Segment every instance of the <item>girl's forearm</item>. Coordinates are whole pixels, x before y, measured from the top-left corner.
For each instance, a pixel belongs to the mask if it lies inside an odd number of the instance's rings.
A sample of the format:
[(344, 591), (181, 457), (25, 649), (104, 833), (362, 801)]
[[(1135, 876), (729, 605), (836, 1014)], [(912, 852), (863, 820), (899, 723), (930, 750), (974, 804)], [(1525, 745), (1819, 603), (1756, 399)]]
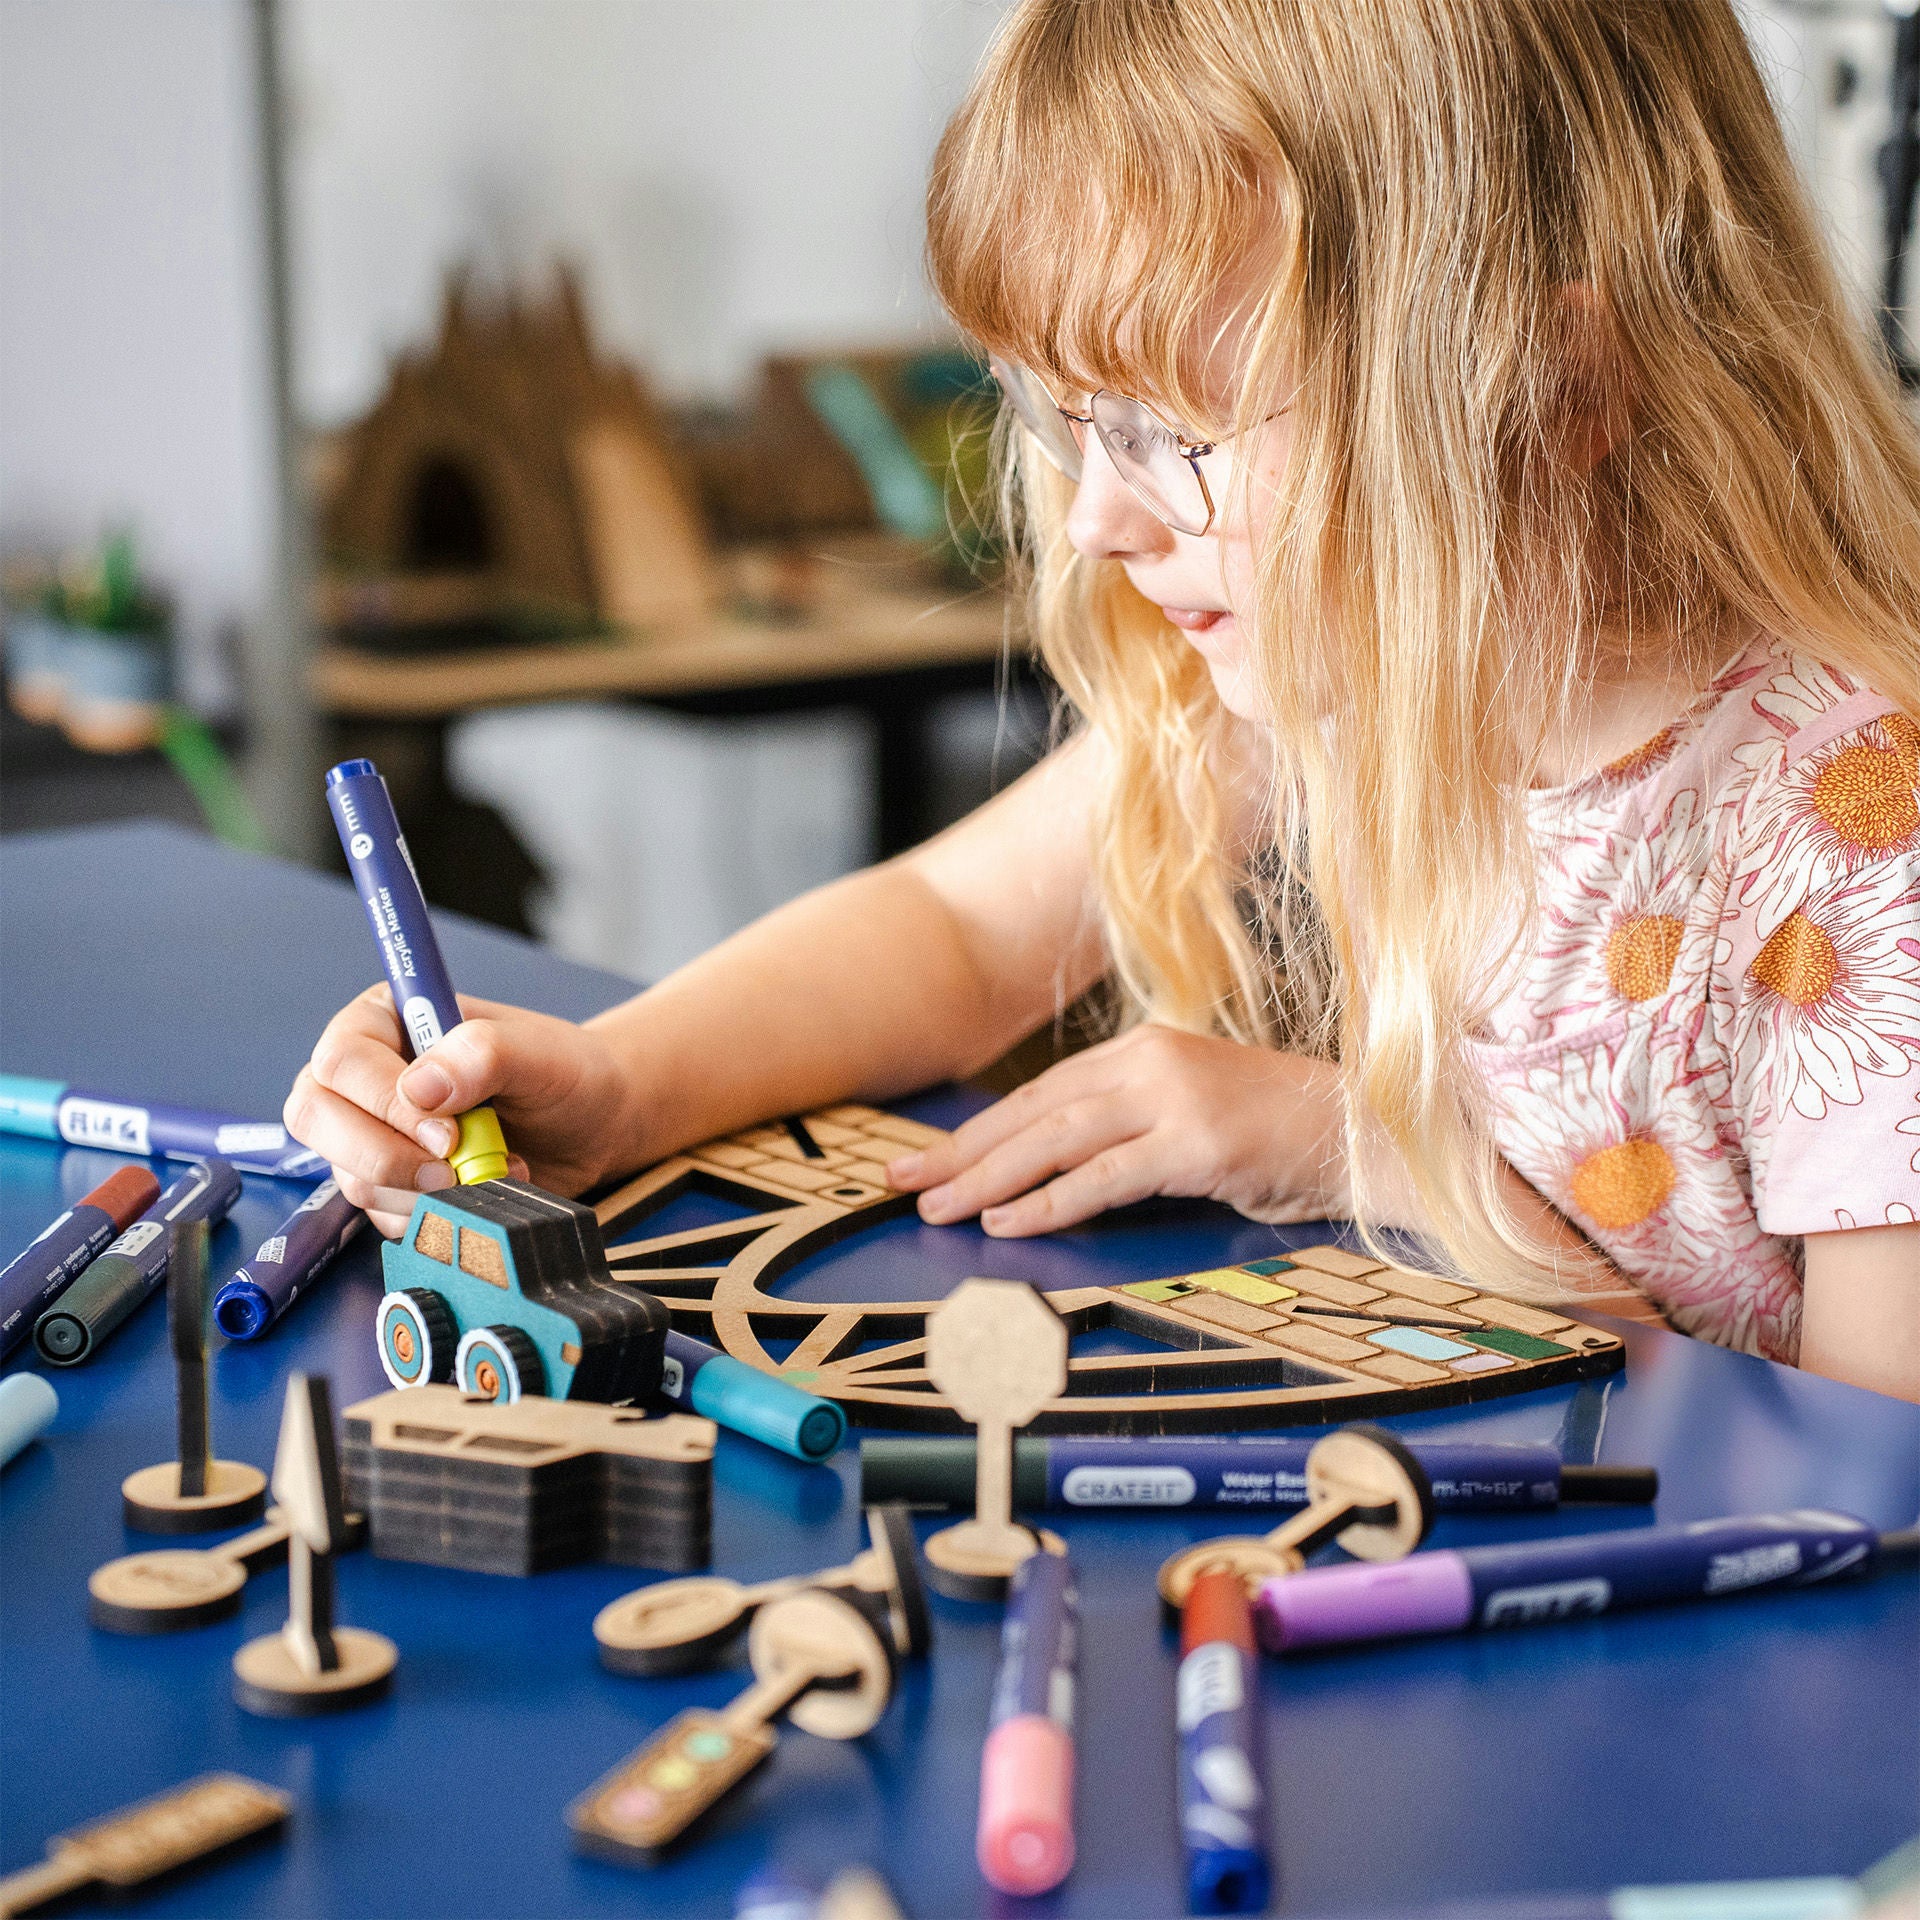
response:
[(979, 1070), (1046, 1016), (1025, 1003), (1034, 995), (992, 987), (951, 909), (911, 864), (898, 862), (848, 877), (786, 904), (638, 996), (585, 1024), (610, 1052), (629, 1097), (605, 1157), (609, 1172), (630, 1170), (684, 1146), (777, 1115), (855, 1098), (880, 1100)]

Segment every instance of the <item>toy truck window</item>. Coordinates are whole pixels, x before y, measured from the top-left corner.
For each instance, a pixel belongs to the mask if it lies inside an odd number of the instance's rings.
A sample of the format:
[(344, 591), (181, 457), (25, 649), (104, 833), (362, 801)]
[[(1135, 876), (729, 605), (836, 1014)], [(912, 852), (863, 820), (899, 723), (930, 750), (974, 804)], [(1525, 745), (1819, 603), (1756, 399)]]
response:
[(414, 1250), (427, 1258), (451, 1265), (454, 1252), (454, 1226), (444, 1214), (428, 1211), (422, 1214), (415, 1235)]
[(498, 1243), (481, 1232), (464, 1227), (459, 1230), (459, 1266), (462, 1271), (492, 1285), (505, 1289), (509, 1285), (503, 1251)]

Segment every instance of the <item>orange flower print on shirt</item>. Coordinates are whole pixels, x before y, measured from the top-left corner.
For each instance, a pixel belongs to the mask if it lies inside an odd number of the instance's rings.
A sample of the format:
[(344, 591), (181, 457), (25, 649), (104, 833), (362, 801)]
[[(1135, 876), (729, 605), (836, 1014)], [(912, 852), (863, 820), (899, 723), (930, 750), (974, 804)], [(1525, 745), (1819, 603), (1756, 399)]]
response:
[[(1678, 1034), (1657, 1041), (1649, 1051), (1603, 1043), (1502, 1071), (1488, 1052), (1500, 1150), (1530, 1183), (1592, 1238), (1685, 1330), (1751, 1351), (1791, 1358), (1798, 1339), (1797, 1274), (1782, 1248), (1760, 1233), (1732, 1172), (1734, 1163), (1713, 1122), (1713, 1088), (1689, 1062), (1687, 1041)], [(1714, 1248), (1712, 1262), (1698, 1260), (1700, 1247)]]
[(1920, 1065), (1912, 1048), (1920, 1029), (1920, 944), (1909, 935), (1920, 898), (1909, 862), (1889, 862), (1811, 892), (1770, 930), (1746, 969), (1747, 988), (1736, 1012), (1731, 1046), (1753, 1088), (1756, 1114), (1795, 1112), (1811, 1120), (1822, 1120), (1829, 1107), (1860, 1104), (1862, 1074), (1900, 1076)]

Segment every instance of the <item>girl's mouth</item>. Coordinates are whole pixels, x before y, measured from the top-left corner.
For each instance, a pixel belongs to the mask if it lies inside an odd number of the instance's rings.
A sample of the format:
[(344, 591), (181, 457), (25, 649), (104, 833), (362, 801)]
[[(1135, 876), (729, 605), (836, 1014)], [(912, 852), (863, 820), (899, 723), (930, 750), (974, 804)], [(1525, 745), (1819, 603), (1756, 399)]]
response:
[(1191, 634), (1205, 633), (1230, 615), (1222, 610), (1180, 608), (1168, 606), (1162, 609), (1167, 620), (1178, 628)]

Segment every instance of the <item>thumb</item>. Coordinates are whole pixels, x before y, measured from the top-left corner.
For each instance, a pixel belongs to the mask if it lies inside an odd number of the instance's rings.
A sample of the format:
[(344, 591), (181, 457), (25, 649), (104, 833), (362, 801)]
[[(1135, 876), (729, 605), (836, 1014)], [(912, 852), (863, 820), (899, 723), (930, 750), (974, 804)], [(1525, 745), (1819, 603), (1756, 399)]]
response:
[(482, 1018), (465, 1021), (453, 1029), (403, 1072), (398, 1083), (399, 1092), (422, 1113), (460, 1115), (486, 1102), (503, 1089), (525, 1080), (530, 1062), (520, 1057), (527, 1051), (509, 1027), (493, 1020)]

